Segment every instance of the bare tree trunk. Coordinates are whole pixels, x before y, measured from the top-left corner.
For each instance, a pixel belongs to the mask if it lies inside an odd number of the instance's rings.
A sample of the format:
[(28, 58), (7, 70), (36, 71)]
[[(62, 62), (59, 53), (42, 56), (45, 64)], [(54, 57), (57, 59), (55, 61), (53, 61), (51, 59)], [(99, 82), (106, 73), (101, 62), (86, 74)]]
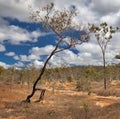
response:
[[(59, 46), (60, 41), (59, 41), (55, 48), (51, 53), (45, 62), (43, 67), (38, 77), (34, 83), (33, 86), (31, 94), (27, 96), (26, 100), (25, 101), (25, 102), (30, 103), (30, 99), (32, 98), (35, 93), (36, 89), (37, 90), (36, 86), (39, 80), (41, 80), (46, 68), (47, 64), (51, 58), (56, 52), (56, 51)], [(41, 94), (40, 99), (42, 97), (43, 98), (45, 91), (42, 92), (41, 90)], [(40, 100), (39, 99), (39, 101), (40, 101)]]
[(105, 56), (105, 52), (103, 52), (103, 64), (104, 76), (104, 88), (106, 91), (107, 87), (106, 74), (106, 65)]

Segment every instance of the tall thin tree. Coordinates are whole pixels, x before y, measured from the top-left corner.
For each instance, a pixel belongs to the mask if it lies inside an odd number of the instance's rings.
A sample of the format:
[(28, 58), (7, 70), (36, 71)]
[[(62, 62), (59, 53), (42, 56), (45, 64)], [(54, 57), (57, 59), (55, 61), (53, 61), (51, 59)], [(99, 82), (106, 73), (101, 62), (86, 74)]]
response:
[(111, 26), (110, 26), (105, 22), (101, 23), (100, 25), (88, 24), (90, 33), (93, 33), (94, 34), (96, 39), (97, 39), (98, 45), (100, 46), (102, 53), (103, 63), (104, 77), (104, 89), (108, 88), (107, 87), (106, 71), (106, 49), (108, 44), (112, 38), (114, 33), (118, 30), (118, 27), (114, 28)]

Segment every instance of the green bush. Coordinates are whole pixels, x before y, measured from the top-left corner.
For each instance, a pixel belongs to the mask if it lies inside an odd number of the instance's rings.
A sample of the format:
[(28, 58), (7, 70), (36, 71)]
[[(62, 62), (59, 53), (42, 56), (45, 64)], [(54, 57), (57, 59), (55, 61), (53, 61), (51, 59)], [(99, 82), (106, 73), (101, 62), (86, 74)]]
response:
[(76, 89), (79, 91), (87, 91), (89, 96), (91, 92), (91, 80), (87, 78), (83, 78), (85, 79), (78, 79), (76, 85)]
[(73, 81), (73, 77), (72, 76), (68, 76), (67, 79), (68, 82), (72, 82)]

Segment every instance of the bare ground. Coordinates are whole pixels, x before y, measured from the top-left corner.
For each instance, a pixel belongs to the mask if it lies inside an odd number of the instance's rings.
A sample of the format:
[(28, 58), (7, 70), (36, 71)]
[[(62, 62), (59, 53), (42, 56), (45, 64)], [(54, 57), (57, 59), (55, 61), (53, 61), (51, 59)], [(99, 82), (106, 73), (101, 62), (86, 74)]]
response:
[(42, 102), (36, 103), (35, 102), (39, 96), (39, 92), (38, 91), (32, 99), (32, 102), (29, 104), (21, 103), (22, 100), (24, 100), (31, 90), (31, 87), (29, 90), (28, 87), (24, 85), (22, 88), (20, 84), (18, 85), (16, 84), (11, 86), (7, 84), (0, 83), (0, 119), (120, 119), (120, 86), (120, 82), (114, 83), (115, 84), (110, 83), (109, 90), (105, 91), (101, 88), (101, 84), (99, 84), (95, 82), (94, 84), (93, 82), (93, 89), (91, 95), (88, 95), (87, 92), (78, 92), (75, 88), (75, 84), (73, 83), (66, 83), (62, 84), (58, 83), (55, 84), (55, 90), (53, 94), (53, 92), (52, 86), (51, 88), (49, 84), (46, 84), (47, 89), (44, 100)]

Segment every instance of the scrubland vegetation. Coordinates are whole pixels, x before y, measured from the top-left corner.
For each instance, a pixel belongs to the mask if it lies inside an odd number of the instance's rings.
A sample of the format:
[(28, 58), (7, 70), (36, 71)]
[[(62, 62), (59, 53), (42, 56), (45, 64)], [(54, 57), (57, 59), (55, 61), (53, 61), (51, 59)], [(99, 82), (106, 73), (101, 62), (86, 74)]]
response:
[[(77, 66), (71, 67), (63, 66), (59, 68), (50, 68), (46, 69), (45, 74), (43, 76), (42, 80), (40, 81), (40, 85), (43, 82), (52, 82), (56, 81), (65, 82), (77, 82), (77, 84), (79, 89), (79, 83), (88, 84), (93, 81), (101, 82), (103, 79), (103, 67), (101, 66)], [(17, 69), (14, 67), (10, 67), (12, 68), (4, 69), (1, 65), (0, 67), (0, 82), (2, 82), (10, 84), (20, 84), (22, 86), (23, 84), (32, 85), (37, 77), (38, 77), (39, 73), (41, 69), (37, 69), (33, 66), (26, 68), (21, 69)], [(120, 64), (113, 64), (115, 65), (107, 66), (106, 69), (106, 76), (108, 84), (109, 84), (110, 81), (115, 80), (119, 80), (120, 78)]]
[(119, 111), (120, 109), (120, 64), (109, 66), (106, 67), (107, 85), (107, 90), (104, 90), (103, 81), (103, 68), (100, 66), (84, 66), (70, 67), (54, 68), (50, 68), (46, 70), (44, 75), (41, 81), (39, 82), (38, 87), (47, 89), (43, 100), (39, 103), (35, 103), (39, 95), (40, 95), (38, 90), (30, 101), (33, 103), (22, 103), (22, 101), (31, 90), (35, 79), (39, 75), (40, 69), (37, 69), (33, 66), (26, 69), (20, 69), (22, 70), (15, 69), (15, 67), (7, 69), (0, 67), (0, 118), (3, 119), (109, 119), (119, 119), (120, 117)]

